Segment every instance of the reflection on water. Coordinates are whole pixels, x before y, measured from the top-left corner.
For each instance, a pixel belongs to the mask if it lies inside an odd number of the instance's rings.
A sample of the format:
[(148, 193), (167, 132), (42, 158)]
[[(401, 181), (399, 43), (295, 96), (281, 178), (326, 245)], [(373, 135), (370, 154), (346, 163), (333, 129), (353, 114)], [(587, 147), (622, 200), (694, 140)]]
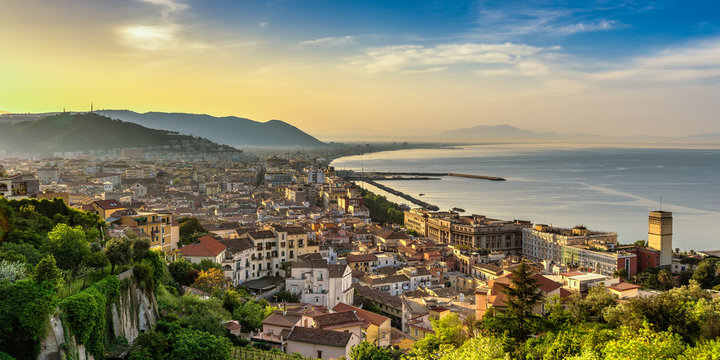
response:
[(462, 178), (446, 177), (439, 181), (394, 181), (383, 183), (413, 196), (424, 193), (422, 199), (445, 210), (458, 207), (473, 213), (508, 219), (521, 219), (567, 227), (583, 224), (593, 229), (618, 232), (621, 242), (628, 243), (647, 238), (647, 211), (659, 209), (661, 196), (663, 209), (674, 213), (674, 246), (686, 249), (720, 249), (720, 237), (713, 231), (716, 224), (720, 224), (720, 149), (579, 148), (575, 147), (556, 148), (510, 145), (485, 145), (467, 147), (460, 149), (424, 149), (387, 152), (341, 158), (334, 161), (333, 165), (339, 169), (390, 171), (455, 172), (504, 177), (509, 181), (496, 182)]

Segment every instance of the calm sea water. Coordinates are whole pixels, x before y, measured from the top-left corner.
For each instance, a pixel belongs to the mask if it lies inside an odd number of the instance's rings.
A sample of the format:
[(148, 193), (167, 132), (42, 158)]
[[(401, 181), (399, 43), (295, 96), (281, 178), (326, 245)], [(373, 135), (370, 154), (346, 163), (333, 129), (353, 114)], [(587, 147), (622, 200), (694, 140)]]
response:
[[(454, 172), (505, 177), (508, 181), (498, 182), (444, 176), (440, 181), (386, 181), (382, 183), (416, 197), (421, 193), (426, 194), (420, 198), (445, 210), (457, 207), (467, 210), (466, 214), (480, 214), (503, 219), (520, 219), (566, 227), (582, 224), (593, 230), (618, 232), (621, 243), (630, 243), (640, 239), (647, 240), (648, 211), (660, 209), (673, 212), (674, 220), (673, 247), (689, 250), (720, 249), (720, 149), (579, 148), (575, 147), (540, 147), (536, 145), (477, 145), (459, 149), (405, 150), (346, 157), (335, 160), (332, 164), (338, 169), (390, 171)], [(406, 200), (389, 196), (392, 200), (410, 205)]]

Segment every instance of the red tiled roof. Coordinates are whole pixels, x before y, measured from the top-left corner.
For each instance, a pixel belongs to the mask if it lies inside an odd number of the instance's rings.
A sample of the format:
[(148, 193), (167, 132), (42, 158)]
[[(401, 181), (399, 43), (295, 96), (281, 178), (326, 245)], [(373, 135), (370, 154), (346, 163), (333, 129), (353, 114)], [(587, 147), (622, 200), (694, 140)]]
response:
[(641, 288), (641, 286), (625, 282), (621, 282), (607, 287), (611, 289), (618, 291), (624, 291)]
[(200, 237), (196, 242), (180, 248), (181, 253), (185, 256), (212, 257), (218, 256), (220, 254), (226, 249), (226, 246), (221, 243), (210, 236), (206, 235), (207, 236)]
[(349, 263), (354, 262), (366, 262), (377, 261), (377, 257), (373, 254), (363, 254), (359, 255), (348, 255), (345, 260)]
[(123, 206), (119, 201), (112, 199), (108, 199), (110, 200), (98, 200), (94, 202), (96, 204), (101, 208), (105, 210), (120, 208), (123, 208)]
[(341, 302), (336, 305), (332, 310), (338, 312), (351, 311), (355, 311), (355, 314), (361, 319), (369, 323), (379, 326), (383, 323), (390, 319), (388, 317), (355, 307)]

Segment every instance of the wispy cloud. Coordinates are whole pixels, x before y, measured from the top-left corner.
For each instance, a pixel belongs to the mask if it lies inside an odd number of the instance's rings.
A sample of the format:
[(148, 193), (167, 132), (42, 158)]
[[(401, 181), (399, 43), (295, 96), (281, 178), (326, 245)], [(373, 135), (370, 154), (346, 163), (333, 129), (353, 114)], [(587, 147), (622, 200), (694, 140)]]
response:
[(584, 22), (550, 28), (548, 30), (555, 32), (559, 34), (568, 35), (584, 32), (606, 31), (611, 30), (618, 27), (618, 23), (615, 21), (601, 20), (596, 22)]
[(465, 36), (488, 41), (515, 41), (529, 35), (536, 35), (561, 37), (586, 32), (608, 31), (627, 26), (616, 20), (599, 18), (590, 20), (586, 19), (588, 9), (573, 9), (569, 8), (543, 9), (523, 6), (519, 7), (509, 7), (501, 10), (495, 9), (480, 9), (476, 27)]
[(183, 11), (189, 8), (187, 4), (180, 2), (176, 0), (135, 0), (137, 1), (150, 4), (155, 5), (162, 7), (165, 11), (174, 12)]
[(409, 45), (391, 46), (367, 49), (363, 55), (352, 59), (352, 65), (359, 66), (370, 73), (401, 71), (408, 72), (427, 72), (431, 69), (444, 69), (453, 65), (473, 64), (478, 65), (504, 65), (508, 67), (520, 66), (531, 58), (543, 52), (559, 51), (559, 47), (546, 48), (536, 47), (523, 44), (506, 43), (500, 44), (454, 43), (431, 46)]
[(321, 38), (299, 42), (301, 46), (314, 46), (327, 47), (348, 45), (357, 44), (356, 37), (348, 35), (349, 36), (337, 37), (329, 37)]
[(625, 63), (616, 65), (603, 71), (588, 72), (586, 75), (588, 79), (604, 81), (625, 81), (655, 84), (659, 82), (694, 82), (699, 80), (720, 79), (720, 38), (708, 40), (665, 49), (656, 53), (638, 57)]
[(179, 28), (175, 25), (164, 25), (144, 26), (140, 25), (138, 26), (128, 26), (120, 28), (120, 35), (129, 46), (144, 50), (158, 50), (172, 48), (177, 45), (176, 35)]

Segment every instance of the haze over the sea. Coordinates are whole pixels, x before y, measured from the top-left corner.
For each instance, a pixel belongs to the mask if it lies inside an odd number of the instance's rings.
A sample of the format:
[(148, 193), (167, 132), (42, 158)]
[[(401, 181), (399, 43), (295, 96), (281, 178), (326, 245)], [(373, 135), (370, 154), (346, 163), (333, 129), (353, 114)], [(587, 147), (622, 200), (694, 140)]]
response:
[[(659, 209), (662, 196), (662, 209), (673, 212), (674, 218), (673, 246), (686, 250), (720, 249), (720, 239), (713, 230), (720, 222), (720, 149), (691, 149), (542, 147), (535, 145), (478, 145), (455, 149), (395, 151), (340, 158), (332, 163), (337, 169), (434, 172), (456, 172), (505, 177), (508, 181), (496, 182), (462, 178), (446, 177), (439, 181), (387, 181), (381, 183), (417, 197), (421, 193), (426, 194), (419, 198), (446, 210), (458, 207), (472, 213), (503, 219), (520, 219), (566, 227), (582, 224), (593, 230), (618, 232), (620, 243), (629, 243), (642, 239), (647, 240), (647, 219), (649, 211)], [(403, 204), (408, 201), (395, 199)]]

